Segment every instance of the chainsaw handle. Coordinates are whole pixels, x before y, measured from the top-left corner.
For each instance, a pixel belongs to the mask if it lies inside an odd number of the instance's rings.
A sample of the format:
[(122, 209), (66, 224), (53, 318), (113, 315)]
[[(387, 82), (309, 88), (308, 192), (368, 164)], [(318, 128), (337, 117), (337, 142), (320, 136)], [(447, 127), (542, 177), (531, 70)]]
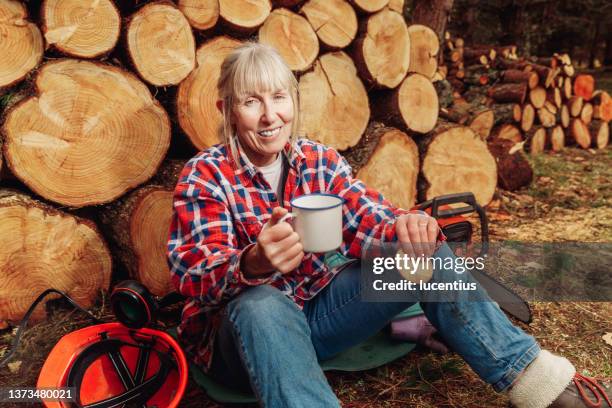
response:
[[(416, 208), (423, 211), (431, 206), (431, 216), (435, 218), (446, 218), (459, 215), (466, 214), (476, 211), (479, 215), (481, 226), (481, 233), (482, 247), (479, 256), (484, 256), (488, 251), (489, 236), (488, 231), (488, 219), (485, 210), (477, 203), (474, 195), (470, 192), (463, 192), (443, 195), (439, 196), (418, 205)], [(440, 210), (440, 206), (455, 203), (463, 203), (468, 205), (464, 207)]]
[[(431, 200), (421, 203), (416, 207), (420, 210), (424, 210), (427, 208), (431, 207), (431, 216), (435, 218), (445, 218), (457, 215), (466, 214), (475, 211), (476, 202), (473, 193), (469, 192), (465, 192), (463, 193), (455, 193), (438, 196)], [(465, 203), (469, 205), (461, 208), (442, 210), (440, 212), (439, 207), (442, 205), (454, 204), (455, 203)]]

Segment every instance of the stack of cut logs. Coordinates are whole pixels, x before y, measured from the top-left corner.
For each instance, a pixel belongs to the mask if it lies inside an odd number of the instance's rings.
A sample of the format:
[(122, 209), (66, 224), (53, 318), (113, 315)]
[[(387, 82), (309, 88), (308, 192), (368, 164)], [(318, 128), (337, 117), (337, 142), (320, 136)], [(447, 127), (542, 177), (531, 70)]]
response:
[[(168, 1), (54, 0), (0, 0), (2, 39), (0, 43), (0, 93), (2, 148), (0, 186), (0, 321), (18, 321), (34, 298), (47, 287), (60, 288), (86, 307), (116, 279), (128, 276), (142, 281), (158, 296), (172, 290), (165, 254), (171, 211), (172, 191), (184, 162), (201, 150), (219, 142), (220, 115), (215, 106), (221, 61), (235, 48), (251, 37), (276, 47), (299, 79), (301, 134), (340, 150), (354, 167), (355, 175), (403, 209), (441, 194), (472, 191), (481, 205), (490, 203), (498, 181), (497, 164), (483, 137), (493, 117), (475, 108), (466, 109), (470, 120), (439, 120), (439, 110), (451, 94), (447, 81), (438, 81), (446, 72), (437, 66), (440, 49), (439, 35), (424, 24), (409, 24), (403, 16), (404, 0), (189, 0)], [(34, 317), (44, 316), (41, 306)]]
[(609, 144), (609, 122), (612, 117), (612, 103), (607, 92), (594, 89), (594, 78), (589, 75), (577, 75), (568, 54), (556, 54), (549, 58), (519, 58), (514, 47), (474, 46), (468, 47), (461, 38), (451, 39), (447, 36), (445, 60), (448, 67), (448, 80), (462, 103), (449, 106), (444, 115), (461, 118), (466, 109), (464, 105), (486, 107), (493, 112), (495, 125), (488, 140), (507, 139), (522, 145), (527, 152), (534, 154), (547, 150), (558, 151), (569, 145), (575, 145), (579, 147), (603, 149)]

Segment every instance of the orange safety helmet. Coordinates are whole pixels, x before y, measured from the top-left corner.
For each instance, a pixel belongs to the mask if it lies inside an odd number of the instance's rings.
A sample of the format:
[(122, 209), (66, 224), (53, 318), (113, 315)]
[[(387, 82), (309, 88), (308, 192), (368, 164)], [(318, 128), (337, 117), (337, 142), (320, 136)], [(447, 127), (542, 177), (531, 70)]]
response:
[(177, 407), (185, 391), (188, 375), (188, 368), (185, 356), (179, 345), (171, 336), (164, 332), (147, 328), (131, 329), (119, 323), (104, 323), (87, 327), (70, 333), (61, 338), (52, 350), (43, 366), (38, 379), (37, 388), (65, 388), (74, 387), (73, 401), (44, 401), (44, 405), (49, 408), (63, 408), (73, 406), (103, 408), (121, 406), (125, 404), (151, 407), (168, 408)]

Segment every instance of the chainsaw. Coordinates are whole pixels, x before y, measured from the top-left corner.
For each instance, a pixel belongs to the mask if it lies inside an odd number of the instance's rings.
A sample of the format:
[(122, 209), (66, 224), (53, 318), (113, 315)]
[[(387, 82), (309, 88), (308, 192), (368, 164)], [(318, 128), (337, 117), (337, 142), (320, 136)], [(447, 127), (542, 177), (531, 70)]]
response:
[[(424, 211), (437, 220), (440, 227), (450, 245), (455, 247), (455, 252), (458, 256), (466, 253), (473, 244), (473, 225), (464, 215), (477, 212), (480, 223), (481, 237), (480, 250), (477, 256), (482, 257), (486, 256), (489, 246), (488, 221), (485, 210), (477, 202), (472, 192), (463, 192), (438, 196), (431, 200), (418, 204), (414, 209)], [(485, 272), (474, 268), (470, 272), (488, 293), (491, 298), (498, 303), (501, 309), (525, 323), (530, 323), (532, 319), (532, 314), (528, 303), (517, 294), (500, 282)], [(452, 204), (466, 204), (457, 208), (451, 207)]]

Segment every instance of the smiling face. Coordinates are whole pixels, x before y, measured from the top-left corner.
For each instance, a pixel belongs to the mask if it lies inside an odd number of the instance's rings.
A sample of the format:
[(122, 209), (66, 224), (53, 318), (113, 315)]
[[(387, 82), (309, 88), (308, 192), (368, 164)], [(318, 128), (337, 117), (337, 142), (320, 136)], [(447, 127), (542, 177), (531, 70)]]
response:
[(256, 166), (264, 166), (272, 163), (288, 141), (291, 134), (294, 115), (294, 106), (289, 90), (281, 89), (282, 90), (255, 92), (249, 93), (237, 101), (232, 110), (233, 120), (240, 143), (250, 161)]

